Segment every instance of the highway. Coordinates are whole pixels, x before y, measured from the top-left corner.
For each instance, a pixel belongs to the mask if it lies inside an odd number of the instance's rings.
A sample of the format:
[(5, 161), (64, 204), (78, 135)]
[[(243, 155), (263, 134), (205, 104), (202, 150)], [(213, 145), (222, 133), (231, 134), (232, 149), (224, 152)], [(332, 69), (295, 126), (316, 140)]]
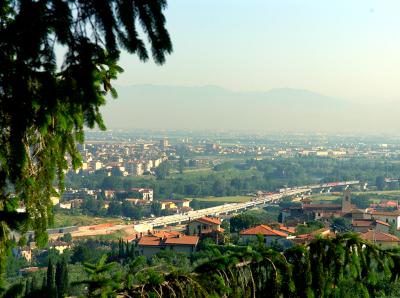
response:
[(178, 224), (206, 216), (218, 216), (253, 208), (260, 205), (277, 202), (284, 197), (291, 196), (296, 196), (305, 193), (310, 193), (313, 189), (320, 188), (326, 188), (338, 186), (346, 186), (359, 184), (359, 181), (344, 181), (346, 182), (324, 183), (326, 184), (313, 185), (297, 187), (290, 189), (281, 190), (281, 192), (268, 195), (263, 195), (255, 197), (252, 201), (241, 203), (230, 203), (218, 206), (192, 211), (185, 213), (159, 217), (140, 221), (134, 226), (135, 230), (143, 230), (152, 229), (158, 227), (162, 227), (173, 224)]

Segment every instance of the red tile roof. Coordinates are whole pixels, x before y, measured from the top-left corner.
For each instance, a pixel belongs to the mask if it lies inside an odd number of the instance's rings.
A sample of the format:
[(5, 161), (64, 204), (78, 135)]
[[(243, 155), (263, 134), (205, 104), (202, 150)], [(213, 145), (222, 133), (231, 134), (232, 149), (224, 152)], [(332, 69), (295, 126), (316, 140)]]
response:
[(197, 245), (199, 238), (198, 236), (189, 236), (183, 235), (185, 236), (180, 236), (168, 238), (165, 241), (165, 245)]
[(375, 220), (377, 224), (378, 223), (386, 226), (390, 226), (390, 224), (382, 221), (380, 220)]
[(205, 217), (201, 217), (203, 218), (199, 218), (194, 221), (199, 221), (204, 222), (210, 224), (214, 224), (219, 225), (221, 224), (221, 220), (217, 218)]
[(362, 234), (361, 233), (361, 238), (374, 242), (400, 242), (400, 239), (397, 237), (393, 235), (381, 232), (371, 230), (367, 232)]
[(391, 211), (393, 212), (385, 211), (372, 211), (371, 213), (372, 215), (391, 216), (400, 216), (400, 212), (398, 211)]
[(176, 236), (180, 235), (182, 236), (183, 234), (177, 231), (166, 231), (160, 230), (162, 231), (155, 231), (153, 234), (153, 236), (161, 238), (167, 238)]
[(280, 223), (279, 229), (286, 232), (291, 233), (295, 233), (295, 227), (287, 227), (281, 224)]
[(361, 220), (353, 220), (352, 225), (352, 226), (357, 227), (369, 227), (373, 225), (374, 221), (372, 220), (366, 219), (368, 220), (363, 220), (359, 219)]
[(244, 230), (240, 232), (240, 235), (257, 235), (259, 234), (267, 236), (275, 236), (286, 237), (288, 236), (286, 233), (272, 229), (272, 228), (266, 225), (260, 225), (255, 227), (254, 227)]
[(162, 238), (153, 236), (144, 236), (139, 240), (138, 245), (141, 246), (160, 246)]
[(395, 207), (399, 204), (395, 201), (387, 201), (385, 205), (388, 206)]
[(333, 204), (311, 204), (309, 205), (303, 205), (302, 207), (303, 209), (318, 210), (335, 209), (341, 210), (342, 208), (342, 206), (341, 205)]
[(199, 236), (188, 236), (180, 234), (175, 236), (165, 237), (148, 236), (144, 236), (138, 241), (138, 246), (158, 246), (179, 245), (191, 245), (196, 246), (199, 240)]
[(335, 237), (335, 233), (331, 232), (329, 228), (321, 228), (321, 229), (314, 231), (308, 234), (305, 234), (297, 235), (295, 239), (306, 240), (312, 240), (316, 238), (316, 236), (319, 236), (324, 238), (331, 237)]

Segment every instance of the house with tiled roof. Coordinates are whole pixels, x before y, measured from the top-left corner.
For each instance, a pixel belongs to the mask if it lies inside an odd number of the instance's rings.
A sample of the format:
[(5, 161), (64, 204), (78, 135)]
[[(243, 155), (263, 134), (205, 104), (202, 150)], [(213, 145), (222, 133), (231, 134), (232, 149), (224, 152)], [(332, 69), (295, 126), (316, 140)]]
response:
[(279, 224), (279, 227), (276, 229), (278, 230), (288, 234), (289, 235), (295, 234), (296, 232), (296, 228), (294, 227), (290, 227), (286, 226), (283, 224)]
[(66, 249), (71, 249), (72, 245), (73, 244), (62, 241), (58, 240), (53, 240), (55, 241), (50, 241), (48, 244), (49, 248), (54, 249), (58, 251), (58, 253), (62, 254)]
[(218, 218), (206, 217), (200, 217), (202, 218), (195, 219), (189, 222), (187, 226), (187, 234), (190, 235), (200, 235), (205, 233), (209, 233), (212, 231), (223, 231), (223, 230), (220, 226), (222, 221)]
[(361, 238), (362, 238), (380, 246), (387, 247), (398, 247), (400, 244), (400, 240), (399, 238), (395, 236), (390, 234), (372, 230), (367, 231), (369, 232), (363, 233), (361, 234)]
[(162, 250), (171, 250), (177, 253), (191, 254), (191, 253), (195, 252), (199, 240), (199, 236), (190, 236), (184, 235), (180, 233), (173, 232), (159, 233), (159, 232), (154, 234), (141, 237), (137, 244), (139, 255), (150, 257), (158, 253)]
[(134, 197), (132, 198), (137, 198), (142, 200), (151, 201), (149, 202), (153, 201), (153, 189), (143, 188), (132, 188), (130, 192), (130, 194)]
[(187, 224), (187, 229), (186, 234), (191, 235), (198, 235), (201, 239), (208, 238), (214, 239), (215, 243), (223, 243), (224, 236), (221, 234), (225, 231), (220, 226), (222, 222), (219, 218), (209, 217), (200, 217), (202, 218), (195, 219), (191, 221)]
[(364, 233), (370, 230), (373, 230), (386, 233), (390, 233), (389, 232), (390, 225), (387, 223), (379, 220), (369, 219), (357, 219), (352, 221), (352, 229), (356, 232), (360, 233)]
[(174, 237), (180, 235), (182, 235), (183, 234), (177, 231), (170, 231), (160, 230), (158, 231), (153, 231), (152, 235), (158, 237), (163, 238), (167, 238)]
[(319, 229), (310, 233), (297, 235), (290, 240), (297, 244), (307, 244), (318, 237), (319, 238), (327, 238), (334, 237), (337, 235), (328, 228), (323, 228)]
[(161, 205), (161, 210), (178, 210), (178, 207), (173, 200), (160, 200), (159, 202)]
[(28, 246), (24, 247), (20, 247), (14, 248), (12, 250), (13, 255), (18, 258), (25, 258), (27, 262), (31, 262), (32, 260), (32, 251), (30, 247)]
[(334, 217), (352, 217), (352, 212), (356, 209), (354, 205), (351, 204), (350, 191), (346, 190), (343, 195), (341, 202), (341, 204), (331, 204), (327, 203), (319, 204), (312, 204), (310, 199), (304, 199), (300, 201), (302, 205), (296, 206), (292, 206), (288, 208), (282, 210), (281, 215), (281, 222), (285, 222), (291, 220), (296, 220), (300, 222), (323, 219)]
[(246, 244), (257, 242), (259, 235), (263, 237), (263, 241), (266, 246), (271, 246), (271, 244), (275, 242), (285, 246), (289, 246), (288, 235), (287, 233), (274, 229), (266, 225), (260, 225), (246, 229), (239, 232), (240, 241)]
[(370, 212), (372, 219), (379, 220), (383, 222), (385, 222), (389, 224), (393, 224), (396, 228), (396, 229), (400, 229), (400, 211), (396, 210), (397, 211), (383, 211), (371, 210)]

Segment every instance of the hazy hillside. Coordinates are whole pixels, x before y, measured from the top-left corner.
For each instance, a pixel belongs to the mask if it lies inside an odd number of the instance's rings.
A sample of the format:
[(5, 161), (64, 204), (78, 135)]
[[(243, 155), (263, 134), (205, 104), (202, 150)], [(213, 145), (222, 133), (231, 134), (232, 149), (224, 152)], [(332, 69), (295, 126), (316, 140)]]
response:
[(117, 87), (119, 98), (111, 101), (103, 108), (104, 116), (108, 128), (143, 128), (200, 129), (220, 129), (272, 131), (312, 131), (341, 132), (375, 132), (382, 129), (387, 132), (397, 132), (400, 128), (400, 109), (398, 104), (386, 105), (356, 103), (346, 100), (338, 99), (305, 90), (285, 88), (272, 90), (265, 92), (235, 92), (214, 86), (192, 87), (158, 86), (150, 85), (136, 85), (127, 87)]

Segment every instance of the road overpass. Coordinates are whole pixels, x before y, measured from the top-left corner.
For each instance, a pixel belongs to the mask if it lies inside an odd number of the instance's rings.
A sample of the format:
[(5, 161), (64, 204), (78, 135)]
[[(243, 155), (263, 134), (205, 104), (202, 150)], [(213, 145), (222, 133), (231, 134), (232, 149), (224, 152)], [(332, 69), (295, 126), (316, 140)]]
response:
[(179, 224), (206, 216), (218, 216), (253, 208), (262, 205), (276, 203), (283, 198), (297, 196), (306, 193), (311, 193), (313, 189), (317, 189), (330, 187), (343, 186), (347, 187), (351, 185), (359, 184), (359, 181), (345, 181), (343, 182), (338, 182), (289, 188), (282, 190), (278, 193), (266, 194), (255, 197), (252, 201), (241, 203), (230, 203), (213, 207), (192, 211), (185, 213), (159, 217), (140, 221), (134, 226), (135, 230), (151, 230), (154, 228), (168, 226), (166, 225)]

